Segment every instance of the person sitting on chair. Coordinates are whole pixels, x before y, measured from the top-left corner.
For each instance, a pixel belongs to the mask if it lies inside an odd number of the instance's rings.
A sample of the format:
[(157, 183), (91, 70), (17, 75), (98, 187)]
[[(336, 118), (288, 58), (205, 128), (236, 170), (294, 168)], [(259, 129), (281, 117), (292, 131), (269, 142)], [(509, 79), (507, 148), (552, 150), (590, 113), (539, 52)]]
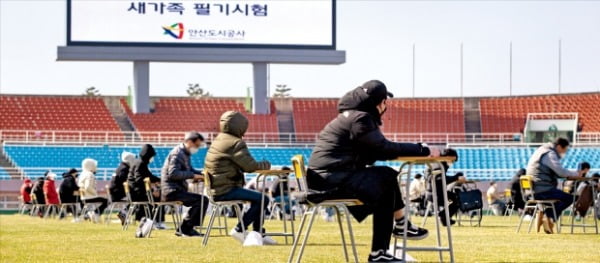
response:
[(402, 143), (392, 142), (385, 138), (380, 128), (388, 97), (394, 97), (380, 80), (371, 80), (348, 92), (338, 101), (338, 116), (326, 125), (320, 133), (308, 163), (307, 182), (310, 189), (330, 192), (331, 198), (357, 198), (365, 205), (349, 207), (351, 213), (361, 223), (369, 214), (373, 214), (373, 224), (371, 250), (368, 262), (395, 262), (401, 260), (387, 252), (392, 234), (397, 237), (404, 236), (404, 225), (407, 224), (407, 235), (409, 239), (418, 240), (428, 236), (428, 231), (415, 226), (404, 217), (404, 204), (397, 179), (398, 171), (386, 166), (372, 166), (377, 160), (392, 160), (402, 156), (439, 156), (439, 150), (431, 150), (422, 144)]
[[(74, 194), (78, 192), (79, 188), (77, 184), (77, 180), (78, 172), (75, 168), (71, 168), (70, 170), (62, 174), (63, 180), (59, 188), (59, 193), (60, 199), (62, 203), (77, 203), (77, 196)], [(66, 212), (75, 215), (76, 213), (73, 206), (68, 206)], [(76, 220), (78, 219), (73, 219)]]
[[(455, 224), (455, 220), (451, 219), (458, 211), (460, 207), (458, 199), (458, 194), (452, 191), (448, 191), (443, 187), (441, 176), (435, 176), (437, 202), (439, 206), (443, 206), (443, 192), (446, 191), (448, 199), (448, 208), (444, 207), (438, 214), (440, 220), (443, 226), (447, 226), (446, 216), (444, 210), (448, 209), (450, 225)], [(443, 168), (446, 184), (449, 185), (453, 183), (465, 183), (467, 180), (463, 173), (459, 172), (452, 176), (448, 176), (448, 170), (453, 163), (441, 162), (442, 168), (439, 164), (435, 163), (431, 165), (432, 171), (428, 167), (425, 172), (427, 176), (427, 200), (433, 203), (433, 197), (431, 179), (432, 173), (435, 171), (439, 171)], [(458, 153), (453, 149), (445, 149), (443, 155), (448, 156), (456, 157), (456, 161), (458, 161)]]
[[(205, 161), (205, 168), (208, 176), (210, 176), (210, 185), (212, 194), (215, 201), (243, 200), (251, 203), (248, 211), (244, 213), (242, 220), (230, 233), (233, 238), (243, 243), (245, 238), (245, 234), (242, 230), (247, 228), (251, 223), (255, 232), (265, 233), (264, 229), (261, 229), (262, 222), (260, 222), (261, 214), (261, 206), (262, 194), (256, 191), (243, 188), (244, 184), (244, 172), (253, 172), (257, 170), (265, 170), (270, 169), (271, 164), (267, 161), (256, 161), (252, 156), (242, 138), (246, 132), (249, 124), (247, 118), (239, 112), (235, 111), (227, 111), (220, 116), (220, 132), (213, 141), (208, 151)], [(263, 243), (269, 245), (277, 243), (272, 238), (263, 234)]]
[[(160, 178), (152, 174), (148, 167), (149, 164), (153, 162), (156, 153), (152, 145), (146, 144), (142, 146), (139, 155), (139, 159), (134, 160), (129, 170), (129, 174), (127, 178), (127, 181), (132, 192), (130, 192), (132, 201), (137, 202), (145, 202), (150, 201), (146, 191), (145, 183), (144, 179), (149, 178), (151, 185), (160, 182)], [(164, 222), (164, 213), (159, 212), (159, 216), (154, 224), (157, 229), (166, 229)], [(139, 221), (144, 217), (153, 218), (153, 215), (146, 215), (144, 210), (142, 207), (138, 207), (135, 219)], [(150, 208), (150, 212), (155, 209)]]
[(558, 182), (558, 178), (574, 179), (575, 180), (581, 178), (583, 171), (576, 172), (568, 170), (562, 167), (560, 161), (567, 152), (570, 144), (568, 140), (564, 138), (558, 138), (553, 142), (544, 144), (537, 149), (529, 159), (527, 169), (527, 174), (533, 177), (533, 191), (535, 200), (559, 200), (554, 203), (556, 214), (555, 218), (551, 208), (545, 210), (545, 217), (542, 217), (541, 210), (538, 216), (538, 231), (540, 223), (542, 223), (545, 233), (549, 234), (553, 234), (553, 226), (564, 210), (570, 206), (573, 201), (573, 197), (569, 194), (557, 189)]
[(59, 204), (60, 202), (58, 194), (56, 190), (55, 181), (56, 174), (50, 172), (46, 175), (46, 179), (44, 182), (43, 187), (43, 191), (45, 195), (46, 199), (46, 204)]
[(497, 184), (494, 180), (490, 182), (490, 186), (488, 189), (486, 194), (487, 196), (488, 205), (489, 205), (493, 212), (495, 216), (500, 216), (504, 215), (504, 212), (506, 208), (506, 204), (503, 200), (501, 195), (497, 190)]
[[(248, 119), (243, 115), (236, 111), (228, 111), (221, 115), (220, 122), (220, 131), (208, 150), (204, 166), (209, 177), (210, 175), (210, 190), (215, 201), (243, 200), (250, 202), (250, 207), (236, 227), (232, 229), (230, 235), (238, 241), (243, 242), (246, 234), (241, 230), (248, 229), (251, 223), (255, 232), (265, 233), (264, 229), (261, 229), (262, 222), (260, 222), (261, 208), (262, 193), (256, 191), (243, 188), (244, 184), (244, 172), (250, 173), (259, 170), (267, 170), (271, 168), (271, 164), (267, 161), (256, 161), (249, 152), (245, 142), (242, 138), (248, 129)], [(263, 234), (263, 243), (267, 245), (272, 245), (277, 243), (272, 238)]]
[(193, 168), (191, 164), (191, 157), (198, 152), (204, 141), (203, 136), (196, 131), (186, 133), (183, 143), (180, 144), (172, 149), (165, 160), (161, 172), (161, 200), (169, 202), (176, 201), (182, 202), (184, 206), (190, 207), (180, 226), (180, 232), (175, 233), (177, 236), (186, 237), (198, 237), (202, 235), (193, 228), (196, 226), (200, 226), (203, 219), (200, 215), (205, 215), (209, 202), (208, 198), (199, 194), (188, 192), (188, 185), (186, 180), (191, 179), (198, 181), (204, 180), (202, 172)]
[(20, 188), (20, 194), (22, 198), (23, 203), (26, 204), (31, 204), (31, 199), (32, 183), (30, 179), (28, 178), (26, 178)]
[(418, 204), (417, 210), (419, 215), (425, 216), (426, 210), (426, 192), (425, 183), (423, 179), (423, 174), (416, 174), (413, 180), (411, 181), (409, 191), (410, 201)]
[(78, 185), (82, 194), (82, 199), (89, 203), (93, 203), (98, 202), (102, 204), (97, 208), (99, 214), (90, 211), (88, 215), (89, 219), (95, 222), (99, 222), (99, 215), (103, 213), (107, 206), (108, 202), (106, 198), (100, 197), (97, 193), (96, 186), (96, 182), (95, 175), (97, 171), (97, 161), (93, 159), (87, 158), (82, 161), (82, 172), (79, 178)]

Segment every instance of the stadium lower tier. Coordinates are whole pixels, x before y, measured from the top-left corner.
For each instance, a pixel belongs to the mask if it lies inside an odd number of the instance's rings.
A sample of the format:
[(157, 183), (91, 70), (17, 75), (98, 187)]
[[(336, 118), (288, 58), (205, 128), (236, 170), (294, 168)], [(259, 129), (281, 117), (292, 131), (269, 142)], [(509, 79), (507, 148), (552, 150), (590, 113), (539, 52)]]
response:
[[(50, 170), (59, 174), (71, 167), (80, 169), (83, 158), (92, 158), (98, 161), (99, 180), (108, 180), (120, 162), (121, 152), (128, 151), (138, 155), (140, 147), (106, 146), (42, 146), (20, 145), (4, 145), (5, 156), (24, 172), (25, 176), (32, 178), (42, 175), (45, 171)], [(497, 147), (493, 148), (457, 148), (459, 160), (451, 166), (450, 173), (463, 172), (470, 180), (494, 180), (501, 181), (510, 179), (518, 169), (526, 166), (529, 158), (535, 149), (534, 147)], [(276, 167), (287, 166), (291, 167), (290, 161), (291, 157), (297, 154), (302, 154), (308, 160), (311, 153), (311, 148), (251, 148), (250, 151), (256, 160), (268, 160)], [(600, 165), (600, 147), (579, 147), (571, 149), (563, 160), (563, 165), (570, 169), (576, 169), (578, 164), (583, 161), (590, 162), (593, 172), (599, 171)], [(160, 168), (172, 147), (155, 147), (157, 154), (149, 167), (155, 175), (160, 176)], [(192, 165), (199, 169), (203, 168), (207, 149), (201, 149), (198, 154), (192, 156)], [(378, 164), (399, 167), (402, 163), (391, 161), (376, 163)], [(0, 179), (11, 179), (4, 169), (0, 169)], [(414, 173), (422, 173), (424, 166), (414, 168)]]

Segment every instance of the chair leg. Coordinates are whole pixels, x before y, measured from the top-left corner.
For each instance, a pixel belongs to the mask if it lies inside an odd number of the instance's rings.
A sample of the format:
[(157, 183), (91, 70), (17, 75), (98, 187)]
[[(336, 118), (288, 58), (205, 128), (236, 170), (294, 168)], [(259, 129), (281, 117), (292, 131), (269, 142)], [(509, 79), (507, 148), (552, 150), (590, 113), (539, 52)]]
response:
[(213, 205), (213, 206), (211, 209), (211, 213), (208, 225), (207, 226), (206, 232), (203, 239), (202, 245), (205, 246), (207, 245), (209, 236), (212, 229), (212, 228), (216, 214), (219, 209)]
[(538, 210), (539, 210), (537, 204), (534, 209), (532, 219), (529, 224), (528, 231), (528, 233), (530, 233), (533, 222), (536, 221), (537, 223), (538, 212), (537, 214)]
[(340, 236), (341, 234), (343, 252), (345, 257), (346, 262), (349, 262), (348, 252), (346, 246), (344, 231), (341, 218), (342, 216), (338, 207), (336, 206), (333, 207), (336, 214), (337, 219), (339, 228), (340, 228)]
[(316, 214), (316, 213), (317, 212), (313, 211), (311, 218), (307, 227), (307, 231), (300, 248), (298, 256), (296, 263), (300, 263), (308, 238), (313, 225)]
[(353, 232), (351, 221), (351, 215), (348, 208), (345, 206), (343, 206), (343, 208), (347, 222), (349, 234), (351, 245), (353, 252), (355, 263), (357, 263), (359, 262), (358, 258), (358, 254), (356, 249), (356, 245), (354, 237)]
[(303, 229), (310, 210), (308, 211), (303, 213), (298, 231), (294, 238), (292, 246), (289, 257), (288, 258), (288, 263), (291, 263), (293, 259), (300, 237), (302, 234)]

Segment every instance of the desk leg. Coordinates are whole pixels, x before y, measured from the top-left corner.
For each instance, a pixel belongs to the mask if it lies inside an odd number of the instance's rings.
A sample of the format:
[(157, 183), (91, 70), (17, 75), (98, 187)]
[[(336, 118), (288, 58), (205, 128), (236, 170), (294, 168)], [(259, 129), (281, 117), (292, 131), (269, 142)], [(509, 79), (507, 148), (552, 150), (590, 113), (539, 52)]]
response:
[[(443, 166), (440, 162), (439, 164), (442, 170), (442, 184), (444, 187), (443, 195), (444, 203), (444, 208), (446, 219), (448, 242), (450, 258), (450, 262), (454, 262), (453, 246), (452, 242), (451, 227), (449, 214), (448, 203), (448, 198), (446, 189), (445, 189), (447, 185), (445, 176), (446, 172)], [(442, 261), (442, 256), (440, 250), (440, 261)], [(438, 234), (439, 236), (439, 231)]]
[(408, 223), (410, 220), (410, 211), (409, 206), (410, 202), (410, 198), (409, 194), (410, 190), (410, 178), (413, 165), (413, 162), (407, 162), (402, 165), (400, 169), (400, 174), (399, 179), (400, 177), (399, 188), (401, 185), (401, 181), (403, 169), (406, 165), (408, 167), (407, 172), (407, 178), (405, 186), (405, 197), (404, 195), (405, 202), (404, 213), (405, 223), (403, 227), (404, 229), (403, 237), (402, 258), (403, 261), (406, 261), (407, 239), (408, 227)]

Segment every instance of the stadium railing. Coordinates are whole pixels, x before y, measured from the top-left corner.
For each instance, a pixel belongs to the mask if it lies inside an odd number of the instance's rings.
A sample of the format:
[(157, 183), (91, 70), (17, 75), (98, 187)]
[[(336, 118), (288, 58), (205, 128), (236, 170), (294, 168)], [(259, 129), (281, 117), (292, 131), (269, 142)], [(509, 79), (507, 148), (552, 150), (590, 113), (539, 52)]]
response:
[[(126, 132), (104, 131), (80, 131), (46, 130), (0, 130), (0, 139), (7, 142), (26, 143), (67, 143), (90, 144), (131, 144), (148, 143), (169, 145), (181, 142), (185, 132)], [(423, 142), (438, 144), (461, 143), (471, 144), (484, 143), (521, 143), (523, 136), (519, 133), (385, 133), (387, 138), (394, 141)], [(287, 145), (300, 144), (313, 144), (316, 140), (319, 133), (248, 133), (243, 137), (246, 142), (254, 144)], [(584, 138), (600, 142), (600, 133), (596, 134), (586, 134)], [(206, 136), (209, 142), (218, 134), (213, 132), (201, 132)]]

